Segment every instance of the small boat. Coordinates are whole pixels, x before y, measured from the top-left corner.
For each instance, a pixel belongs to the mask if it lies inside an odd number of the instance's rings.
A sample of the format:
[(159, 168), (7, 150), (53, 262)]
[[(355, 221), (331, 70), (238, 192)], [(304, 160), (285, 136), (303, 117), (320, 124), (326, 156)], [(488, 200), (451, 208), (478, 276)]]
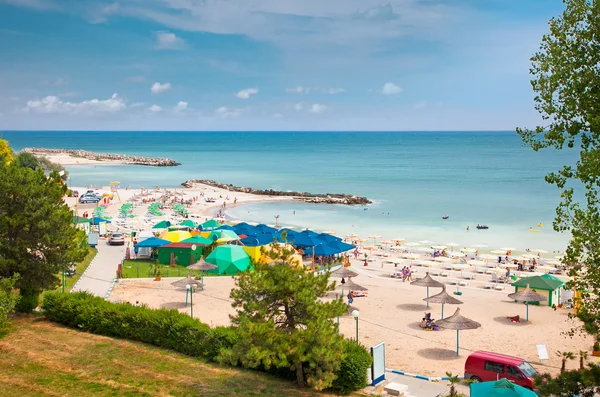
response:
[(448, 217), (450, 216), (446, 215), (441, 218), (445, 220), (448, 219), (450, 218)]
[(489, 229), (489, 226), (485, 225), (479, 225), (479, 223), (476, 227), (478, 228), (476, 229)]
[(539, 232), (542, 230), (538, 229), (534, 229), (530, 227), (529, 231), (532, 232)]

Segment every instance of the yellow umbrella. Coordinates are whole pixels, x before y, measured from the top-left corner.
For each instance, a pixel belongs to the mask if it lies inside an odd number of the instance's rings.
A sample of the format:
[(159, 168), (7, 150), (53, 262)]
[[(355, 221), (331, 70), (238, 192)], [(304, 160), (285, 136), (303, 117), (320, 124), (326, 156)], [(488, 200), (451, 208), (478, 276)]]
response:
[(371, 235), (367, 237), (374, 240), (374, 244), (375, 244), (377, 239), (379, 238), (383, 238), (382, 237), (381, 235)]
[(179, 242), (187, 239), (192, 237), (192, 234), (190, 232), (177, 230), (178, 231), (171, 231), (165, 230), (158, 236), (161, 238), (167, 240), (171, 242)]

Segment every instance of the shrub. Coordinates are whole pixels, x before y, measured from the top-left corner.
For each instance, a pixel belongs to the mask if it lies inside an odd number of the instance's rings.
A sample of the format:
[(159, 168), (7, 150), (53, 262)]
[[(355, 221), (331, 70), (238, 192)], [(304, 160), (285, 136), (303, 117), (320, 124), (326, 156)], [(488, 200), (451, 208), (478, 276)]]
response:
[(29, 291), (21, 289), (20, 292), (20, 298), (16, 305), (16, 311), (22, 313), (31, 313), (38, 306), (40, 293), (38, 292)]
[(13, 292), (14, 285), (19, 275), (15, 275), (11, 278), (4, 278), (0, 279), (0, 332), (4, 330), (8, 323), (8, 316), (13, 312), (18, 301), (20, 297)]
[(331, 390), (341, 394), (349, 394), (368, 385), (367, 372), (372, 363), (372, 358), (369, 352), (361, 345), (351, 340), (344, 340), (344, 356), (339, 369), (336, 374), (336, 378), (333, 383)]

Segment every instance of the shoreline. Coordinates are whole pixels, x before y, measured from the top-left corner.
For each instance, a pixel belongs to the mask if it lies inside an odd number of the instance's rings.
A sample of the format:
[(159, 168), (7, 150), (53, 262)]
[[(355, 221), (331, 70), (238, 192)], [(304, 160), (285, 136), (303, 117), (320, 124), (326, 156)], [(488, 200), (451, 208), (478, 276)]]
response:
[[(158, 167), (169, 167), (182, 165), (171, 158), (146, 157), (122, 154), (104, 153), (96, 153), (83, 150), (43, 148), (23, 148), (21, 152), (45, 157), (52, 162), (63, 165), (86, 164), (123, 164)], [(76, 164), (72, 162), (76, 159)]]

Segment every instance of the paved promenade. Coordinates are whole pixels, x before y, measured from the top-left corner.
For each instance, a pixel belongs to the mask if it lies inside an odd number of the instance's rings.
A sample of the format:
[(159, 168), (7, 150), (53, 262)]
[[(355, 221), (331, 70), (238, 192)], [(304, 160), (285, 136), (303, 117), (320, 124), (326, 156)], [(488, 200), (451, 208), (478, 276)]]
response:
[(75, 291), (87, 291), (97, 296), (104, 297), (107, 293), (111, 284), (116, 276), (118, 265), (122, 260), (125, 254), (125, 246), (110, 246), (106, 240), (99, 240), (97, 248), (98, 252), (96, 259), (90, 266), (85, 274), (81, 279)]

